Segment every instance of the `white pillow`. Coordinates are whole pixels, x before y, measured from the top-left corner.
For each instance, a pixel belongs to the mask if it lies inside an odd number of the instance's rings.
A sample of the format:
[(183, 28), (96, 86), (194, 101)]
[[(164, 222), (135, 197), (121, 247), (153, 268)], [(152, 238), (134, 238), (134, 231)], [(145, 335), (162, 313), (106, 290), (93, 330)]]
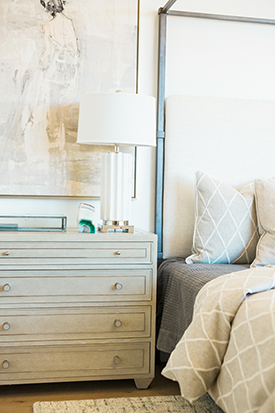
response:
[(244, 187), (240, 192), (233, 188), (217, 180), (212, 178), (205, 173), (198, 171), (196, 175), (196, 200), (195, 225), (193, 239), (192, 255), (186, 258), (187, 264), (198, 263), (225, 263), (248, 264), (252, 262), (255, 257), (256, 246), (259, 238), (258, 234), (254, 194), (254, 185), (250, 184)]
[(275, 265), (275, 178), (272, 178), (264, 180), (255, 180), (255, 188), (256, 206), (258, 222), (262, 234), (258, 243), (256, 251), (256, 256), (251, 266)]

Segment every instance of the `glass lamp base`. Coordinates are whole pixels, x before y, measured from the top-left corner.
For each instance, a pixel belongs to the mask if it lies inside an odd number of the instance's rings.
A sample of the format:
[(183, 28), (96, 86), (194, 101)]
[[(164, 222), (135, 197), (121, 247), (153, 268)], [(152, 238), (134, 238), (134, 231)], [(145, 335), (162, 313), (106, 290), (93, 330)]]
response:
[(128, 221), (130, 217), (132, 180), (132, 155), (127, 153), (117, 153), (114, 152), (110, 153), (102, 153), (101, 158), (101, 198), (100, 217), (103, 222), (110, 222), (120, 226), (120, 222), (128, 224)]

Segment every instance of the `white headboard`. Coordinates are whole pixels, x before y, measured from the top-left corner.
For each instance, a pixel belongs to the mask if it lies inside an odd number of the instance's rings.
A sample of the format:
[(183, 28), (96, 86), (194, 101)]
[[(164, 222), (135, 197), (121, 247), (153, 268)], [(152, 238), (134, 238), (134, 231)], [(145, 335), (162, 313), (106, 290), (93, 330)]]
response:
[(185, 257), (191, 253), (194, 222), (195, 174), (198, 169), (205, 172), (213, 177), (237, 188), (256, 179), (260, 179), (275, 176), (275, 101), (263, 101), (212, 97), (180, 96), (172, 96), (166, 99), (166, 123), (164, 189), (163, 234), (163, 258), (178, 256)]

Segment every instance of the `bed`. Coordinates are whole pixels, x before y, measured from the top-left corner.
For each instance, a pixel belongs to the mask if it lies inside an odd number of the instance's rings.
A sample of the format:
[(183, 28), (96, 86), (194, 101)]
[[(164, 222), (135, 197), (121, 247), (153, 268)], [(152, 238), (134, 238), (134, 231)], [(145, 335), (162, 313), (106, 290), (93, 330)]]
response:
[[(207, 392), (226, 413), (258, 412), (263, 413), (275, 411), (275, 251), (275, 169), (274, 165), (275, 133), (275, 100), (246, 99), (230, 97), (179, 95), (165, 96), (165, 35), (166, 21), (172, 1), (159, 11), (160, 25), (158, 115), (156, 226), (159, 245), (157, 347), (160, 351), (169, 354), (169, 358), (163, 373), (168, 378), (178, 381), (182, 395), (190, 401), (194, 401)], [(263, 20), (252, 19), (251, 24), (266, 24)], [(222, 20), (226, 16), (211, 16)], [(273, 26), (275, 21), (267, 21)]]

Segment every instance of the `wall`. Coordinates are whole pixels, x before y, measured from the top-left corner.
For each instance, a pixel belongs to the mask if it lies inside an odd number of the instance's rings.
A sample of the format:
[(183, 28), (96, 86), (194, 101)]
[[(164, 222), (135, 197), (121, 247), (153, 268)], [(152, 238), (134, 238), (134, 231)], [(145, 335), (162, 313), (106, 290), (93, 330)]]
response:
[[(265, 28), (255, 25), (249, 27), (239, 26), (234, 23), (228, 23), (221, 29), (216, 23), (211, 21), (198, 23), (194, 18), (185, 20), (185, 33), (181, 32), (183, 25), (182, 19), (173, 17), (173, 22), (169, 23), (169, 39), (182, 39), (187, 42), (176, 47), (174, 42), (169, 44), (168, 62), (173, 61), (168, 70), (169, 81), (167, 85), (167, 95), (177, 93), (232, 96), (265, 99), (275, 99), (275, 91), (274, 72), (275, 66), (275, 54), (270, 52), (275, 43), (274, 28)], [(167, 1), (155, 0), (140, 0), (140, 33), (139, 56), (139, 72), (138, 77), (139, 93), (156, 96), (157, 80), (157, 10), (164, 5)], [(154, 214), (155, 150), (150, 148), (138, 148), (137, 159), (137, 197), (132, 202), (132, 212), (131, 223), (146, 230), (154, 230)], [(275, 4), (273, 0), (231, 0), (178, 0), (173, 9), (221, 14), (242, 15), (275, 19)], [(67, 214), (69, 226), (76, 226), (77, 208), (80, 200), (66, 199), (30, 199), (0, 198), (0, 214)], [(209, 59), (209, 52), (205, 54), (205, 61), (199, 59), (206, 47), (210, 47), (212, 39), (215, 44), (215, 49), (219, 47), (218, 52), (213, 54), (211, 63)], [(96, 222), (99, 222), (99, 200), (85, 200), (96, 206)], [(268, 31), (269, 44), (259, 42), (259, 36), (265, 36)], [(225, 39), (229, 42), (226, 50), (232, 50), (233, 54), (225, 53)], [(211, 34), (203, 44), (205, 29)], [(242, 35), (242, 49), (237, 49), (240, 37)], [(245, 72), (240, 65), (240, 59), (245, 66)], [(250, 57), (244, 57), (248, 49)], [(220, 52), (225, 54), (220, 60)], [(222, 29), (223, 38), (219, 36)], [(179, 81), (174, 79), (181, 79), (181, 87)], [(178, 55), (181, 49), (183, 54)]]
[[(245, 98), (254, 98), (271, 100), (275, 99), (275, 84), (273, 75), (275, 67), (274, 49), (275, 39), (275, 26), (269, 25), (228, 22), (224, 22), (205, 19), (198, 19), (174, 17), (168, 18), (167, 67), (167, 94), (177, 94), (232, 97)], [(262, 2), (234, 1), (205, 1), (203, 5), (198, 1), (192, 1), (193, 7), (188, 7), (190, 2), (179, 0), (175, 6), (185, 5), (182, 10), (202, 11), (208, 13), (225, 14), (229, 15), (275, 19), (275, 9), (274, 2), (267, 0)]]
[[(218, 22), (211, 20), (174, 17), (168, 17), (167, 48), (167, 71), (166, 96), (173, 94), (180, 94), (243, 97), (275, 100), (275, 84), (274, 80), (275, 57), (274, 53), (275, 35), (275, 27), (253, 24), (225, 22)], [(157, 51), (157, 10), (165, 4), (167, 0), (140, 0), (140, 41), (139, 88), (140, 92), (156, 95)], [(273, 0), (264, 0), (260, 2), (256, 0), (197, 0), (177, 0), (171, 10), (177, 10), (262, 18), (275, 19), (275, 4)]]

